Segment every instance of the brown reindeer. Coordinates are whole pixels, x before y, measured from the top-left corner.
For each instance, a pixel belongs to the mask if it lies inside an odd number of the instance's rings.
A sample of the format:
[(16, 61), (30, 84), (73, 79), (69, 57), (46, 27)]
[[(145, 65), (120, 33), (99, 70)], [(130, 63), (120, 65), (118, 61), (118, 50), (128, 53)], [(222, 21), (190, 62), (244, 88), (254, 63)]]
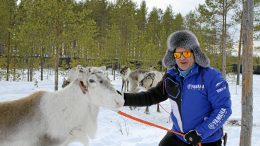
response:
[(129, 78), (128, 80), (129, 76), (129, 75), (131, 72), (130, 68), (126, 66), (124, 66), (120, 71), (120, 73), (122, 80), (121, 92), (125, 92), (129, 91)]

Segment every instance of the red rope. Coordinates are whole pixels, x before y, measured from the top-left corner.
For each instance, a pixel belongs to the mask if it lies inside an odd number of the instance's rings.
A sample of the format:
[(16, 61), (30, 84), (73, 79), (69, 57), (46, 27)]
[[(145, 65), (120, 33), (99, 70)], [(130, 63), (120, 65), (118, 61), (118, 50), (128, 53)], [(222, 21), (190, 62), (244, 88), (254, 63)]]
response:
[[(132, 116), (121, 111), (120, 111), (117, 113), (123, 116), (139, 122), (150, 126), (155, 127), (160, 129), (165, 130), (172, 133), (182, 136), (186, 135), (185, 134), (178, 132), (172, 130), (156, 124), (152, 123), (148, 121), (143, 120), (139, 118)], [(198, 145), (201, 146), (201, 143)]]

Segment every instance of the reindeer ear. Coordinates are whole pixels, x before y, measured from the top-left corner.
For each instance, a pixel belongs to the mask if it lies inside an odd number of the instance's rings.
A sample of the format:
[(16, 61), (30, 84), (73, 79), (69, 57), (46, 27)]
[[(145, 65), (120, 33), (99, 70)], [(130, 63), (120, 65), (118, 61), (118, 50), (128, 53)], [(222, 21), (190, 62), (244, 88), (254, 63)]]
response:
[(62, 86), (62, 88), (66, 87), (69, 83), (70, 85), (70, 81), (66, 80), (64, 80)]
[(82, 90), (83, 94), (87, 94), (85, 93), (88, 92), (88, 86), (84, 84), (84, 82), (83, 81), (79, 81), (79, 85), (81, 90)]
[(78, 79), (76, 79), (73, 83), (79, 86), (79, 87), (83, 93), (83, 94), (87, 94), (86, 93), (88, 90), (87, 86), (84, 84), (84, 82)]

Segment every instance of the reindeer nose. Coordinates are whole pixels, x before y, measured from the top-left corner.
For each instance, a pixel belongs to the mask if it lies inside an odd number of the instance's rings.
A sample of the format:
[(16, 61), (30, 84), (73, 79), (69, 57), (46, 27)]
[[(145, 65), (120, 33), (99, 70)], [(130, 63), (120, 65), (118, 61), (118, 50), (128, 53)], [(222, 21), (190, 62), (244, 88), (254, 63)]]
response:
[(115, 102), (117, 107), (120, 107), (120, 101), (119, 103), (116, 99)]
[(117, 107), (122, 107), (124, 103), (124, 100), (116, 100), (115, 98), (114, 102), (115, 101)]

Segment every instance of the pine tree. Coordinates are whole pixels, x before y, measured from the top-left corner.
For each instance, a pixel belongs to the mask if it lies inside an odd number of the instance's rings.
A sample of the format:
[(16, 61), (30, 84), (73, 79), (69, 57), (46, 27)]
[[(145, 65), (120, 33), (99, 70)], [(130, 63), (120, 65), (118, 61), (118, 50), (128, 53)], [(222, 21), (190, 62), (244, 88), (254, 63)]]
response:
[(114, 6), (111, 13), (111, 23), (115, 25), (116, 25), (119, 30), (120, 34), (120, 46), (119, 44), (120, 51), (120, 55), (122, 59), (121, 62), (125, 64), (126, 62), (126, 64), (135, 58), (135, 51), (133, 47), (134, 46), (133, 42), (134, 43), (135, 36), (137, 29), (135, 18), (136, 8), (135, 4), (130, 0), (118, 0)]
[(206, 0), (205, 3), (205, 5), (200, 6), (201, 13), (202, 15), (204, 14), (208, 17), (209, 17), (213, 18), (213, 22), (212, 19), (208, 19), (208, 21), (211, 21), (213, 26), (217, 26), (217, 27), (221, 28), (220, 36), (221, 40), (220, 46), (222, 55), (222, 73), (225, 78), (226, 75), (226, 58), (228, 49), (227, 48), (227, 40), (228, 34), (227, 30), (228, 30), (227, 26), (228, 24), (227, 19), (227, 15), (230, 10), (235, 8), (237, 7), (236, 3), (237, 4), (235, 0), (228, 0), (230, 1), (224, 0), (220, 0), (222, 1), (216, 0)]
[(161, 59), (163, 56), (164, 51), (159, 51), (165, 49), (162, 44), (167, 42), (163, 42), (162, 40), (161, 33), (162, 28), (161, 21), (162, 18), (159, 16), (162, 16), (162, 12), (160, 9), (154, 8), (150, 13), (148, 19), (146, 35), (146, 42), (147, 42), (144, 48), (145, 56), (143, 57), (146, 64), (146, 67), (150, 67), (151, 65), (155, 66), (159, 60), (158, 61), (159, 57)]
[(16, 7), (16, 1), (14, 0), (2, 0), (0, 4), (0, 33), (1, 31), (0, 38), (0, 46), (2, 46), (2, 53), (4, 50), (4, 55), (6, 58), (6, 62), (5, 66), (7, 71), (6, 80), (9, 80), (10, 71), (12, 56), (14, 45), (12, 41), (14, 35), (13, 30), (15, 25), (15, 21)]

